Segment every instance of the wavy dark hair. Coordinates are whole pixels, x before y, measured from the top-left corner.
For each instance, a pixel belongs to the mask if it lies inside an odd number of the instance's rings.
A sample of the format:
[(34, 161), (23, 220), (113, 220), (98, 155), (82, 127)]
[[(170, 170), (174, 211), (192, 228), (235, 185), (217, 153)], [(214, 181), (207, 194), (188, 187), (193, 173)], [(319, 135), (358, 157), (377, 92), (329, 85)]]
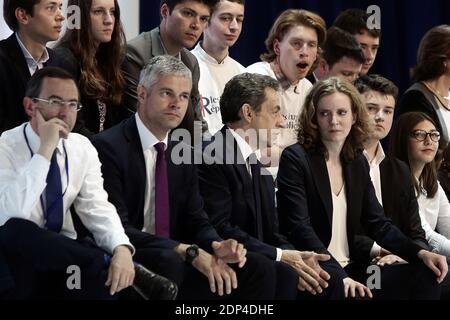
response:
[(450, 59), (450, 25), (441, 25), (433, 28), (427, 32), (421, 40), (417, 54), (417, 66), (413, 69), (412, 76), (415, 81), (424, 81), (436, 79), (446, 72), (445, 60)]
[[(399, 116), (391, 134), (389, 149), (390, 155), (399, 159), (407, 163), (411, 170), (411, 164), (409, 156), (409, 140), (410, 134), (416, 125), (424, 121), (428, 121), (436, 127), (435, 123), (427, 114), (419, 112), (408, 112)], [(438, 189), (437, 176), (437, 170), (436, 159), (433, 159), (433, 161), (425, 165), (419, 178), (419, 181), (427, 193), (427, 197), (430, 198), (434, 197)], [(411, 176), (418, 194), (420, 194), (420, 187), (411, 171)]]
[(341, 158), (345, 161), (351, 161), (357, 158), (361, 153), (364, 148), (363, 143), (371, 133), (372, 128), (370, 124), (368, 112), (366, 107), (355, 87), (349, 82), (337, 77), (333, 77), (320, 81), (315, 84), (306, 98), (299, 119), (299, 126), (297, 138), (298, 142), (306, 149), (312, 150), (324, 155), (328, 160), (328, 151), (322, 142), (318, 126), (317, 117), (317, 106), (322, 98), (337, 92), (343, 93), (350, 98), (352, 112), (355, 118), (355, 122), (352, 127), (350, 132), (345, 141), (341, 154)]
[(120, 67), (125, 56), (125, 35), (120, 18), (120, 9), (117, 0), (114, 0), (115, 10), (114, 16), (115, 20), (111, 41), (107, 43), (102, 43), (96, 48), (92, 34), (90, 31), (91, 26), (90, 12), (93, 0), (68, 0), (68, 6), (74, 5), (79, 6), (81, 15), (81, 29), (68, 29), (60, 41), (57, 46), (66, 47), (70, 49), (78, 60), (81, 68), (81, 74), (79, 82), (80, 91), (89, 98), (97, 100), (101, 100), (108, 105), (117, 106), (121, 104), (123, 89), (125, 85), (125, 81)]

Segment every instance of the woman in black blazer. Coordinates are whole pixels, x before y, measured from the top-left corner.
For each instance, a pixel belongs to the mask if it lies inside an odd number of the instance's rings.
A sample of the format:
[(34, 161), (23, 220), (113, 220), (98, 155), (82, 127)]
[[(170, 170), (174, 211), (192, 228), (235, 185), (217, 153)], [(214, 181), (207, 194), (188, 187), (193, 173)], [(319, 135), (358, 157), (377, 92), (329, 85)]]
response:
[[(353, 280), (366, 281), (365, 269), (357, 268), (359, 248), (355, 244), (355, 239), (363, 230), (383, 247), (400, 256), (411, 263), (400, 268), (383, 268), (381, 275), (381, 285), (382, 289), (380, 297), (389, 298), (439, 298), (439, 289), (433, 273), (418, 262), (423, 261), (436, 275), (440, 283), (447, 273), (447, 265), (444, 257), (424, 250), (400, 232), (384, 215), (383, 209), (377, 200), (370, 177), (368, 164), (361, 152), (363, 148), (362, 143), (371, 129), (366, 109), (356, 89), (348, 82), (335, 77), (316, 83), (307, 97), (299, 121), (298, 143), (286, 148), (281, 157), (278, 179), (278, 210), (281, 229), (299, 250), (312, 250), (317, 252), (330, 253), (348, 275), (344, 280), (346, 295), (355, 296), (355, 290), (360, 296), (371, 295), (370, 290), (361, 283)], [(417, 280), (412, 287), (400, 282), (405, 281)], [(339, 204), (341, 211), (333, 208), (333, 193), (335, 197), (335, 204)]]

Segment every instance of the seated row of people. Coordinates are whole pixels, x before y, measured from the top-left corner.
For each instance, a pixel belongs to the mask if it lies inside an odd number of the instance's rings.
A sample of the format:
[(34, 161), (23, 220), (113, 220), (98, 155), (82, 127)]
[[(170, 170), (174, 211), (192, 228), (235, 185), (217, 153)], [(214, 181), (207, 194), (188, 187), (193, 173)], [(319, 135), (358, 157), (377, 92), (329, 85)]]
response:
[[(369, 258), (378, 257), (380, 264), (391, 264), (383, 252), (396, 255), (408, 263), (381, 268), (381, 289), (373, 291), (378, 298), (398, 298), (439, 299), (441, 283), (448, 269), (445, 257), (429, 251), (417, 224), (417, 209), (412, 200), (407, 218), (394, 211), (390, 211), (393, 223), (386, 217), (373, 186), (368, 163), (362, 152), (366, 135), (371, 129), (367, 109), (357, 90), (348, 82), (334, 77), (317, 83), (308, 95), (299, 122), (298, 142), (285, 150), (281, 159), (276, 203), (273, 179), (266, 174), (255, 154), (256, 149), (271, 146), (272, 130), (283, 126), (278, 82), (271, 77), (245, 73), (230, 79), (221, 98), (221, 112), (225, 125), (203, 148), (201, 165), (179, 159), (194, 159), (196, 150), (178, 141), (176, 130), (188, 107), (192, 82), (191, 72), (181, 61), (169, 56), (160, 56), (152, 59), (142, 71), (138, 88), (138, 111), (130, 119), (92, 138), (97, 152), (87, 139), (72, 132), (80, 105), (75, 80), (61, 69), (49, 67), (37, 71), (28, 85), (24, 106), (31, 121), (2, 134), (0, 141), (0, 218), (0, 249), (4, 262), (2, 277), (14, 284), (8, 296), (25, 298), (45, 290), (47, 286), (32, 280), (51, 275), (53, 286), (71, 297), (75, 295), (92, 298), (107, 298), (106, 282), (111, 295), (131, 285), (134, 277), (133, 260), (173, 281), (179, 288), (179, 298), (303, 299), (315, 296), (319, 299), (342, 299), (346, 296), (372, 296), (372, 292), (364, 284)], [(70, 291), (65, 285), (66, 269), (74, 264), (83, 270), (82, 291)], [(96, 245), (78, 239), (70, 211), (72, 203), (76, 213), (95, 239)], [(411, 181), (404, 181), (405, 196), (411, 196)], [(372, 97), (378, 90), (367, 81), (370, 90), (366, 97)], [(379, 121), (379, 111), (373, 122)], [(383, 205), (390, 201), (382, 197)], [(373, 100), (368, 106), (376, 107)]]

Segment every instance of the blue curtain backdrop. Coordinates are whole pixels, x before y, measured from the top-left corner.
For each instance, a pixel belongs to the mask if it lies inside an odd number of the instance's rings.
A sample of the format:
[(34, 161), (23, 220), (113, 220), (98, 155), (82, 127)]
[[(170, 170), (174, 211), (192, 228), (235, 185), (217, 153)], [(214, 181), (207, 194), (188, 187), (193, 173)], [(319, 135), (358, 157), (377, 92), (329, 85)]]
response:
[[(410, 85), (409, 71), (415, 65), (417, 49), (421, 38), (428, 29), (440, 24), (450, 24), (450, 0), (442, 0), (411, 1), (403, 0), (300, 0), (246, 0), (246, 7), (244, 27), (240, 38), (236, 44), (231, 50), (231, 56), (246, 66), (259, 60), (259, 56), (264, 50), (264, 41), (273, 22), (282, 11), (289, 8), (300, 8), (313, 11), (321, 15), (327, 23), (327, 28), (331, 25), (337, 15), (346, 8), (360, 8), (364, 10), (371, 5), (378, 5), (381, 10), (381, 21), (382, 33), (381, 44), (375, 64), (370, 73), (379, 73), (392, 80), (399, 86), (402, 93)], [(141, 14), (140, 21), (141, 31), (147, 31), (159, 24), (159, 1), (141, 0)]]

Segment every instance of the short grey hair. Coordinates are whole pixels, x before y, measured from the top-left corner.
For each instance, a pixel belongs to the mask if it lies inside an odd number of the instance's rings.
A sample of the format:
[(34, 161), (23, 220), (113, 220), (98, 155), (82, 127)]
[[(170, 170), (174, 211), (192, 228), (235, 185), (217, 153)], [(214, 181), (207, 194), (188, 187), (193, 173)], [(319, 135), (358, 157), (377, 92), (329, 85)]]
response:
[(156, 83), (160, 76), (167, 75), (187, 78), (192, 81), (192, 74), (188, 67), (180, 60), (172, 56), (166, 55), (162, 55), (154, 57), (145, 65), (140, 74), (139, 84), (145, 87), (148, 92), (155, 83)]

